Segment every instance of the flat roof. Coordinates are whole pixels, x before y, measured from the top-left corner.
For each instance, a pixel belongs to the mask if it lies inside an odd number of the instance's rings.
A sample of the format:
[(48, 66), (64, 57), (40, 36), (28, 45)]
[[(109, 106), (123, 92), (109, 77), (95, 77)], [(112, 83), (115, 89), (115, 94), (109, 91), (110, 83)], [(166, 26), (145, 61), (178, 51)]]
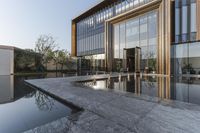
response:
[(73, 19), (72, 21), (74, 22), (78, 22), (83, 19), (95, 13), (105, 7), (114, 3), (115, 2), (119, 1), (117, 0), (105, 0), (98, 2), (98, 3), (87, 10), (78, 16)]
[(0, 49), (13, 50), (25, 50), (14, 46), (4, 45), (0, 45)]
[[(0, 49), (12, 50), (16, 49), (16, 47), (12, 46), (2, 45), (0, 45)], [(18, 49), (19, 48), (17, 48), (17, 49)]]

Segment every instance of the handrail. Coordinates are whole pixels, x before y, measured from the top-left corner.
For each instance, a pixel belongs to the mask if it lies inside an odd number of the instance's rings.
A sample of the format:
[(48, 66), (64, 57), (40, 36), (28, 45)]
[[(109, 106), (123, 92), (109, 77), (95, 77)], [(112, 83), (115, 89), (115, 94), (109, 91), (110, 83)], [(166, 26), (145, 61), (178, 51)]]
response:
[(194, 40), (196, 41), (192, 41), (182, 42), (173, 42), (170, 44), (175, 45), (184, 44), (191, 43), (195, 43), (200, 42), (200, 40)]

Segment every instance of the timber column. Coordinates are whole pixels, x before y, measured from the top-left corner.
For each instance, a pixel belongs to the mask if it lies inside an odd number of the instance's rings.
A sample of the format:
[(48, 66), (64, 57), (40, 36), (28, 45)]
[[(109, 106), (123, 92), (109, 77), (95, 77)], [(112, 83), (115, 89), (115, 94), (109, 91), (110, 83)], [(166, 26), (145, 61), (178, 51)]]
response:
[(160, 5), (159, 9), (158, 28), (158, 61), (157, 65), (158, 69), (158, 74), (163, 74), (169, 76), (170, 76), (170, 58), (171, 40), (171, 16), (172, 6), (171, 0), (162, 0), (162, 1)]
[(197, 2), (197, 40), (200, 40), (200, 0), (195, 1)]
[(171, 28), (171, 22), (175, 20), (173, 20), (171, 19), (172, 5), (172, 1), (170, 0), (162, 0), (162, 1), (159, 8), (159, 15), (158, 22), (159, 26), (158, 31), (158, 60), (157, 58), (158, 64), (157, 62), (158, 74), (168, 75), (167, 76), (167, 78), (158, 78), (158, 85), (160, 92), (158, 92), (160, 96), (161, 95), (166, 94), (169, 98), (170, 94), (170, 74), (171, 74), (170, 70), (171, 60), (170, 62), (171, 48), (172, 33)]
[(76, 23), (72, 21), (71, 33), (72, 31), (71, 39), (72, 43), (71, 41), (71, 55), (73, 56), (77, 56), (77, 43), (76, 43), (77, 41), (76, 37), (77, 39), (76, 28)]

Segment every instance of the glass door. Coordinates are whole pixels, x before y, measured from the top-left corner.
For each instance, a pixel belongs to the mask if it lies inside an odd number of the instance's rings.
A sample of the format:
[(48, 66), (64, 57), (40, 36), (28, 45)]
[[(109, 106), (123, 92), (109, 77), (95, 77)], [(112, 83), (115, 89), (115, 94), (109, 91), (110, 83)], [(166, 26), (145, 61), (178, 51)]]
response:
[(136, 48), (124, 49), (124, 59), (127, 61), (124, 61), (123, 65), (124, 63), (123, 68), (125, 69), (129, 72), (140, 72), (140, 68), (141, 52), (141, 48), (137, 47)]
[(140, 68), (141, 54), (141, 48), (140, 47), (136, 47), (135, 50), (135, 72), (140, 73)]

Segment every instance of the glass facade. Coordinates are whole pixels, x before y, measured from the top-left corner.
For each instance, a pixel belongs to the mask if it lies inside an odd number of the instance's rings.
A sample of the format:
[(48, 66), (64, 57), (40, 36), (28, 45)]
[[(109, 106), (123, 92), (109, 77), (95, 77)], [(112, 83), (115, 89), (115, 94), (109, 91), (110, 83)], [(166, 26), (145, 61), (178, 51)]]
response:
[(188, 75), (186, 74), (193, 75), (199, 75), (200, 73), (200, 51), (199, 53), (200, 47), (200, 42), (196, 42), (194, 43), (188, 43), (173, 45), (172, 48), (172, 74), (177, 76)]
[[(113, 17), (121, 14), (125, 12), (147, 3), (154, 0), (118, 0), (118, 2), (113, 3), (113, 4), (106, 7), (87, 17), (76, 23), (77, 39), (76, 37), (77, 47), (77, 55), (79, 58), (79, 64), (78, 62), (79, 68), (83, 71), (88, 71), (93, 72), (91, 71), (97, 70), (95, 71), (105, 70), (105, 41), (104, 37), (105, 33), (105, 20), (109, 19)], [(136, 35), (140, 36), (135, 30), (127, 31), (129, 29), (126, 29), (127, 25), (129, 25), (124, 23), (119, 26), (117, 30), (121, 31), (119, 36), (120, 40), (114, 44), (119, 46), (118, 48), (116, 45), (116, 51), (119, 50), (119, 53), (116, 53), (119, 58), (118, 57), (120, 64), (123, 57), (123, 48), (125, 48), (127, 44), (131, 48), (132, 46), (132, 41), (138, 41), (137, 43), (139, 44), (139, 37), (138, 39), (132, 39), (133, 34), (137, 34), (134, 36), (137, 38)], [(137, 26), (136, 21), (135, 24), (130, 22), (130, 26)], [(122, 35), (128, 34), (129, 32), (129, 39)], [(101, 63), (97, 63), (99, 62), (99, 57), (96, 56), (101, 56)], [(126, 43), (126, 41), (128, 41), (131, 43)], [(144, 43), (143, 41), (144, 45), (146, 45), (145, 41)], [(134, 27), (137, 28), (139, 27)]]
[(152, 72), (156, 72), (156, 68), (157, 50), (157, 42), (158, 38), (157, 27), (157, 22), (158, 17), (157, 12), (156, 10), (147, 13), (141, 16), (136, 17), (116, 24), (113, 27), (113, 38), (114, 54), (113, 59), (114, 57), (113, 67), (113, 71), (118, 71), (123, 68), (127, 68), (125, 66), (127, 60), (125, 54), (125, 49), (130, 49), (138, 47), (141, 48), (141, 52), (140, 67), (141, 71), (145, 71), (145, 69)]
[(97, 54), (102, 54), (105, 52), (104, 39), (104, 21), (115, 16), (130, 10), (139, 6), (147, 3), (154, 0), (118, 0), (118, 2), (113, 3), (113, 4), (106, 7), (92, 15), (82, 20), (77, 23), (77, 56), (81, 56)]
[(200, 55), (198, 51), (200, 50), (200, 42), (194, 42), (192, 41), (197, 41), (197, 1), (195, 0), (175, 0), (175, 44), (172, 44), (171, 49), (171, 71), (173, 75), (180, 76), (185, 75), (199, 75), (200, 73), (200, 64), (198, 63), (200, 59)]
[(197, 26), (196, 21), (197, 15), (196, 6), (197, 8), (196, 1), (197, 0), (176, 0), (175, 3), (175, 41), (176, 43), (181, 42), (195, 41), (196, 39)]
[(92, 55), (80, 57), (78, 60), (78, 66), (79, 64), (78, 68), (79, 74), (85, 75), (86, 74), (93, 74), (97, 71), (104, 71), (105, 69), (105, 54), (98, 54), (96, 55)]
[[(169, 73), (168, 69), (171, 69), (167, 62), (171, 56), (172, 61), (171, 70), (172, 74), (200, 74), (199, 68), (199, 65), (194, 63), (198, 61), (198, 55), (194, 52), (192, 54), (192, 49), (196, 50), (197, 46), (194, 44), (189, 45), (189, 42), (197, 41), (197, 0), (176, 0), (171, 2), (175, 2), (174, 9), (175, 21), (175, 25), (171, 24), (174, 29), (174, 33), (164, 33), (168, 30), (160, 31), (160, 35), (158, 35), (159, 27), (158, 19), (161, 23), (161, 30), (166, 28), (165, 22), (161, 16), (165, 16), (165, 11), (155, 9), (133, 18), (129, 18), (118, 23), (113, 22), (112, 24), (105, 27), (105, 21), (109, 19), (152, 1), (154, 0), (118, 0), (118, 1), (99, 10), (87, 17), (76, 22), (76, 45), (77, 55), (79, 59), (78, 68), (89, 72), (98, 71), (105, 71), (106, 66), (108, 71), (114, 71), (129, 70), (130, 64), (130, 60), (134, 65), (138, 64), (140, 72), (155, 73)], [(175, 41), (172, 37), (176, 44), (167, 44), (165, 42), (170, 43), (166, 40), (169, 39), (166, 34), (170, 36), (175, 34)], [(105, 29), (113, 33), (111, 35), (109, 32), (108, 36), (112, 35), (112, 39), (105, 40)], [(131, 53), (136, 48), (141, 51), (134, 52), (128, 57), (127, 53)], [(105, 51), (105, 42), (108, 41), (108, 52)], [(137, 53), (141, 53), (138, 58), (140, 63), (135, 58)], [(157, 51), (159, 46), (161, 51)], [(158, 16), (158, 10), (161, 15)], [(165, 63), (160, 66), (157, 65), (163, 63)], [(134, 59), (130, 58), (135, 55)], [(169, 31), (173, 32), (173, 28)], [(169, 51), (171, 46), (171, 54)], [(170, 47), (165, 46), (170, 45)], [(158, 52), (160, 56), (158, 57)]]

